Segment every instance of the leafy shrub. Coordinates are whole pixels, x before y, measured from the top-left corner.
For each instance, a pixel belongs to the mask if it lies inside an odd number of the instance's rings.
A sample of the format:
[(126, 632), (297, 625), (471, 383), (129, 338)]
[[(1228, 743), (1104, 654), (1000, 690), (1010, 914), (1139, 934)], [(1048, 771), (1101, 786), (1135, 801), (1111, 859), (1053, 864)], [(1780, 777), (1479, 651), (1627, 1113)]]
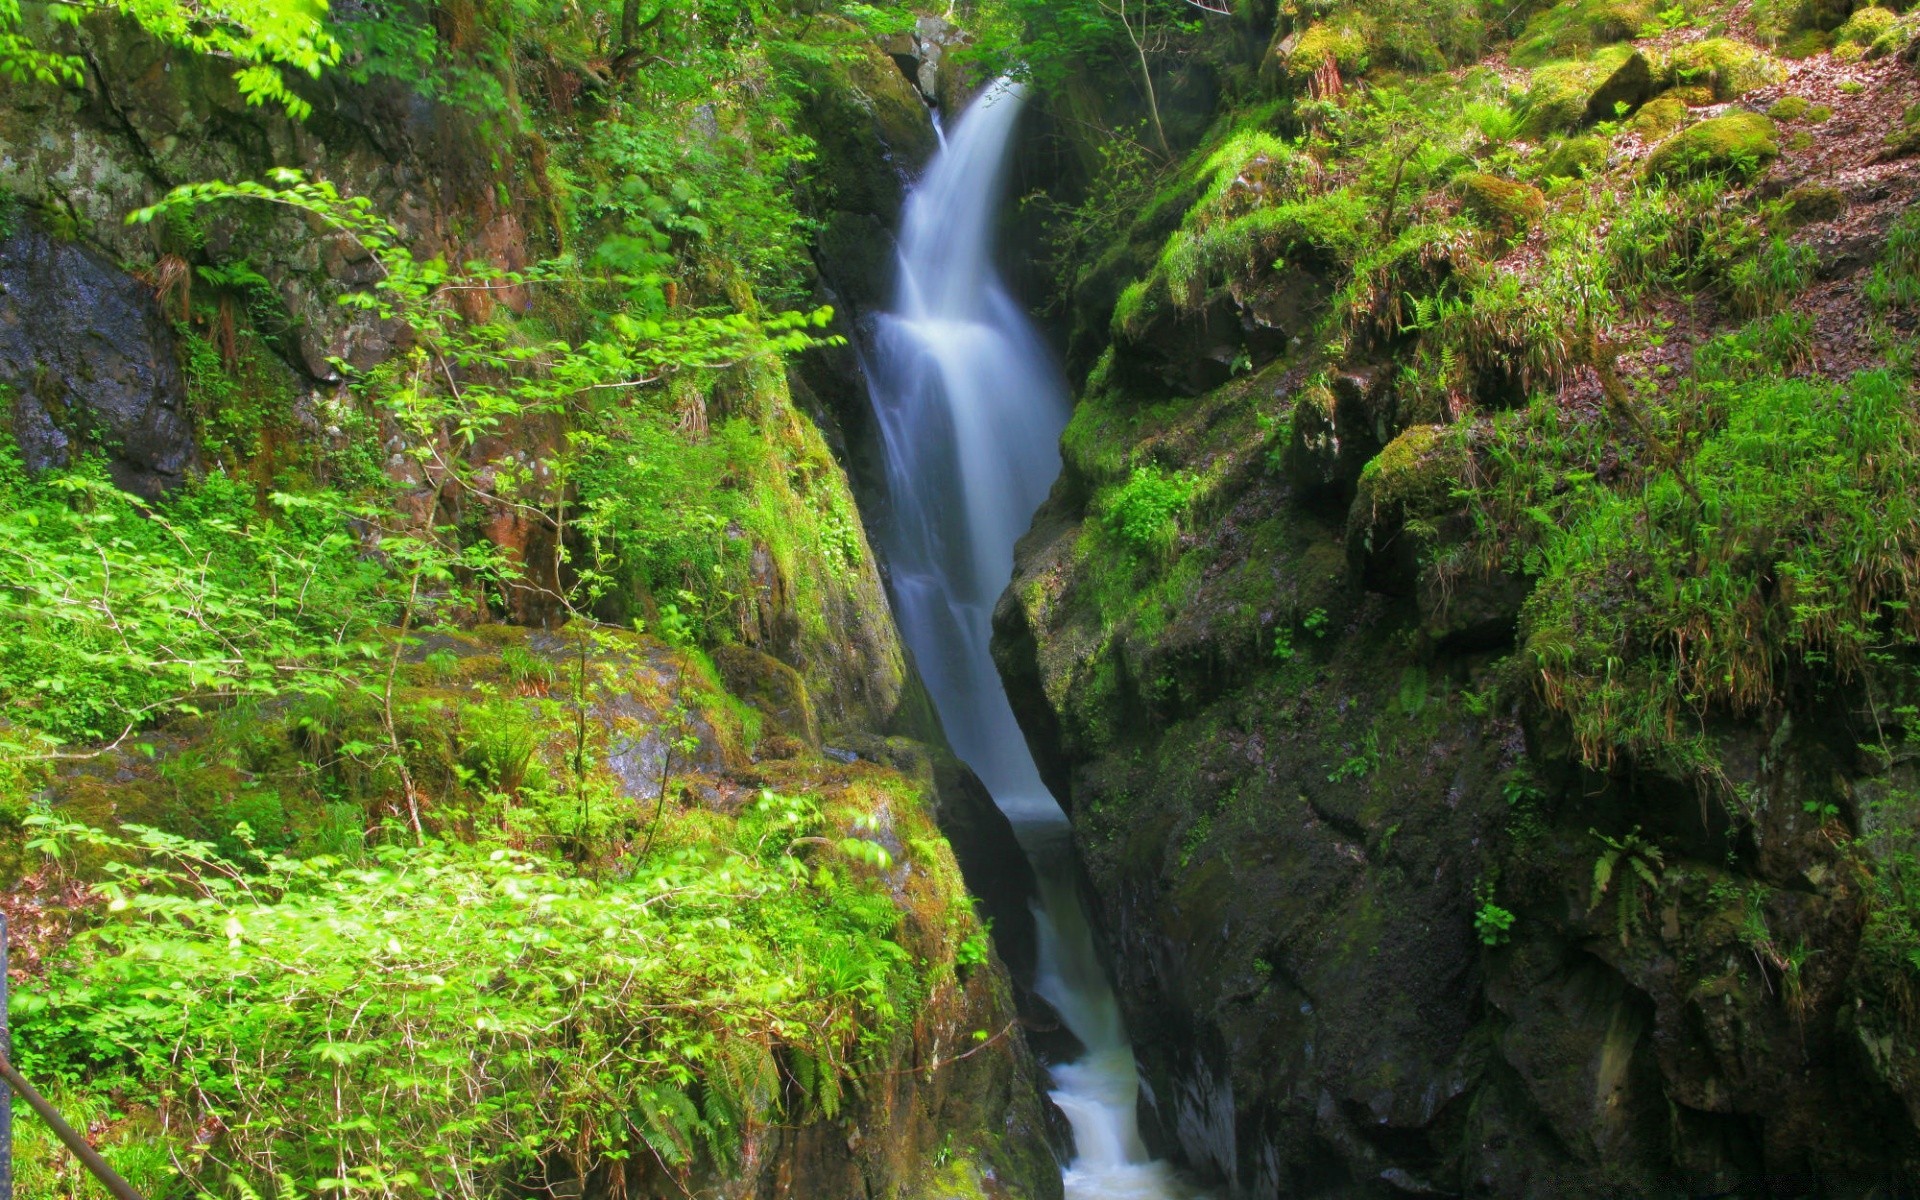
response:
[[(44, 827), (42, 847), (115, 854), (106, 893), (120, 916), (77, 938), (50, 977), (15, 994), (16, 1041), (23, 1070), (97, 1097), (155, 1098), (170, 1118), (158, 1136), (208, 1186), (235, 1174), (264, 1191), (289, 1178), (298, 1192), (348, 1190), (393, 1197), (498, 1194), (563, 1154), (585, 1174), (645, 1154), (681, 1178), (695, 1164), (725, 1165), (751, 1130), (778, 1116), (786, 1080), (829, 1117), (838, 1109), (847, 1075), (911, 1013), (920, 991), (899, 910), (867, 861), (878, 847), (854, 833), (841, 840), (814, 800), (763, 793), (730, 836), (691, 843), (616, 880), (591, 881), (541, 857), (443, 846), (377, 848), (367, 867), (273, 857), (248, 874), (206, 845), (135, 827), (121, 837), (70, 825)], [(193, 1130), (214, 1127), (222, 1137), (187, 1154)]]
[(323, 492), (282, 498), (276, 510), (256, 511), (251, 488), (213, 474), (162, 510), (116, 488), (96, 460), (29, 481), (13, 443), (0, 440), (0, 623), (10, 631), (0, 644), (0, 711), (13, 726), (59, 741), (113, 738), (158, 718), (235, 697), (331, 686), (332, 670), (364, 654), (374, 626), (399, 614), (389, 574), (363, 556), (348, 519), (370, 516)]

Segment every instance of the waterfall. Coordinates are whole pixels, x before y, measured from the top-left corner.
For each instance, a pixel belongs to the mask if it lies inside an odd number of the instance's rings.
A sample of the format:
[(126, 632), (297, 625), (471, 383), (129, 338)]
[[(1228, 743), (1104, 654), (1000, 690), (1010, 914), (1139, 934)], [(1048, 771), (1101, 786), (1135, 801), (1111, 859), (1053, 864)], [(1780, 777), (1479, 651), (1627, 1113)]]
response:
[(1077, 1154), (1064, 1175), (1068, 1200), (1144, 1199), (1189, 1196), (1166, 1163), (1149, 1160), (1136, 1123), (1138, 1076), (1115, 996), (1101, 966), (1077, 889), (1067, 819), (1040, 779), (989, 654), (990, 612), (1011, 577), (1012, 550), (1061, 469), (1057, 444), (1070, 412), (1065, 382), (1021, 307), (993, 268), (993, 229), (1022, 94), (1004, 80), (990, 88), (967, 110), (907, 200), (893, 309), (874, 324), (867, 367), (884, 454), (891, 510), (880, 537), (888, 557), (896, 615), (956, 752), (973, 767), (1014, 825), (1042, 883), (1036, 910), (1039, 938), (1038, 990), (1086, 1049), (1077, 1061), (1052, 1066), (1053, 1098), (1072, 1123)]

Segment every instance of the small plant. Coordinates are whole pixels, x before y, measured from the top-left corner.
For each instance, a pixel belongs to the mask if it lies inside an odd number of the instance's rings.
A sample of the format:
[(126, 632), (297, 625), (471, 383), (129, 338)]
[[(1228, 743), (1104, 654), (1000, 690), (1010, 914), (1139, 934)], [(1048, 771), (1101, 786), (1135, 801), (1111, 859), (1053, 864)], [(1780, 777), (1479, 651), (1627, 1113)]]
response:
[(1511, 939), (1511, 931), (1516, 919), (1514, 913), (1490, 900), (1484, 900), (1476, 912), (1474, 921), (1476, 932), (1483, 945), (1491, 948), (1506, 944)]
[[(1590, 828), (1589, 833), (1601, 842), (1604, 848), (1593, 867), (1589, 912), (1596, 910), (1609, 890), (1614, 890), (1618, 901), (1617, 928), (1622, 947), (1628, 944), (1633, 905), (1640, 882), (1657, 891), (1660, 885), (1659, 873), (1664, 866), (1663, 852), (1640, 834), (1640, 827), (1636, 826), (1617, 840)], [(1615, 889), (1616, 878), (1624, 874), (1628, 877), (1628, 883)]]
[(1165, 553), (1171, 550), (1178, 535), (1180, 521), (1187, 511), (1196, 490), (1196, 481), (1189, 473), (1167, 472), (1151, 464), (1134, 469), (1125, 482), (1107, 498), (1105, 509), (1105, 525), (1136, 553)]
[(1377, 730), (1370, 728), (1364, 738), (1359, 752), (1349, 757), (1326, 777), (1329, 782), (1339, 782), (1351, 779), (1357, 780), (1365, 777), (1377, 768), (1380, 762)]

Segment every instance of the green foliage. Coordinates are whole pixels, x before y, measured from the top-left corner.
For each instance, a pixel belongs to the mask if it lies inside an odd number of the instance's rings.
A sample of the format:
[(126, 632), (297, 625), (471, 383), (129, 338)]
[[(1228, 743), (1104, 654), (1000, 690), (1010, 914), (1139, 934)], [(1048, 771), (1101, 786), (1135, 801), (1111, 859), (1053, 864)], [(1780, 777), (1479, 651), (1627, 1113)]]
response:
[(1185, 472), (1166, 472), (1155, 466), (1145, 465), (1134, 469), (1124, 483), (1107, 495), (1102, 505), (1104, 524), (1127, 546), (1138, 553), (1163, 555), (1170, 551), (1178, 535), (1180, 522), (1186, 514), (1195, 494), (1197, 481)]
[[(1657, 894), (1660, 884), (1660, 873), (1664, 866), (1664, 852), (1640, 834), (1638, 826), (1619, 838), (1599, 834), (1597, 830), (1590, 830), (1589, 834), (1601, 842), (1603, 850), (1594, 862), (1589, 912), (1597, 909), (1610, 888), (1615, 890), (1617, 898), (1617, 934), (1623, 947), (1628, 944), (1635, 907), (1634, 902), (1642, 883)], [(1613, 888), (1618, 878), (1624, 886)]]
[(1532, 17), (1510, 51), (1509, 58), (1515, 65), (1533, 67), (1636, 37), (1653, 16), (1654, 4), (1649, 0), (1580, 0), (1546, 6)]
[(1541, 579), (1522, 620), (1526, 643), (1549, 703), (1567, 714), (1587, 759), (1607, 763), (1621, 749), (1699, 769), (1705, 752), (1689, 729), (1708, 710), (1750, 713), (1772, 703), (1795, 668), (1820, 665), (1847, 675), (1866, 669), (1881, 646), (1909, 641), (1916, 632), (1905, 602), (1920, 569), (1920, 516), (1914, 510), (1919, 442), (1907, 384), (1886, 372), (1868, 372), (1841, 383), (1776, 377), (1702, 381), (1693, 401), (1715, 414), (1717, 430), (1703, 439), (1686, 468), (1689, 489), (1671, 469), (1654, 470), (1636, 493), (1586, 486), (1531, 560)]
[(1729, 272), (1733, 304), (1737, 311), (1751, 317), (1775, 311), (1789, 304), (1811, 281), (1818, 255), (1813, 247), (1791, 243), (1783, 237), (1775, 236), (1764, 243), (1754, 255), (1735, 264)]
[(11, 631), (0, 647), (0, 718), (53, 743), (120, 737), (151, 720), (228, 699), (332, 687), (339, 673), (371, 653), (373, 628), (398, 613), (387, 575), (363, 556), (349, 519), (377, 521), (379, 514), (354, 508), (325, 493), (277, 496), (273, 510), (257, 511), (252, 493), (221, 474), (209, 476), (163, 511), (118, 490), (96, 462), (29, 480), (11, 443), (0, 447), (0, 621)]
[[(680, 1177), (699, 1164), (725, 1165), (749, 1131), (779, 1115), (782, 1072), (804, 1083), (804, 1101), (831, 1115), (864, 1054), (911, 1014), (919, 990), (877, 862), (816, 836), (832, 827), (814, 800), (764, 793), (731, 833), (691, 843), (616, 880), (591, 881), (538, 856), (440, 846), (378, 848), (367, 866), (270, 857), (248, 871), (202, 844), (135, 827), (121, 835), (45, 822), (36, 845), (52, 854), (108, 852), (110, 919), (69, 946), (59, 972), (15, 995), (15, 1037), (23, 1070), (83, 1095), (157, 1101), (168, 1120), (158, 1137), (209, 1187), (233, 1174), (263, 1190), (290, 1176), (299, 1192), (333, 1189), (396, 1197), (491, 1193), (528, 1177), (544, 1157), (565, 1152), (585, 1171), (649, 1154)], [(227, 1132), (214, 1146), (186, 1153), (193, 1131), (216, 1121)]]
[(1875, 308), (1883, 311), (1895, 307), (1913, 307), (1920, 304), (1920, 214), (1909, 208), (1900, 214), (1889, 229), (1884, 252), (1864, 288), (1864, 293)]
[[(186, 4), (179, 0), (103, 0), (96, 2), (50, 4), (46, 10), (57, 26), (76, 27), (93, 13), (108, 13), (130, 19), (162, 43), (236, 64), (234, 83), (248, 104), (275, 104), (296, 118), (308, 116), (312, 105), (289, 88), (284, 70), (315, 77), (340, 59), (341, 48), (327, 23), (326, 0), (224, 0)], [(0, 0), (0, 75), (16, 83), (33, 82), (79, 86), (85, 77), (82, 57), (38, 46), (27, 36), (21, 0)]]
[(1511, 940), (1511, 931), (1516, 919), (1515, 914), (1490, 900), (1484, 900), (1476, 911), (1474, 919), (1475, 931), (1482, 944), (1490, 948), (1505, 944)]

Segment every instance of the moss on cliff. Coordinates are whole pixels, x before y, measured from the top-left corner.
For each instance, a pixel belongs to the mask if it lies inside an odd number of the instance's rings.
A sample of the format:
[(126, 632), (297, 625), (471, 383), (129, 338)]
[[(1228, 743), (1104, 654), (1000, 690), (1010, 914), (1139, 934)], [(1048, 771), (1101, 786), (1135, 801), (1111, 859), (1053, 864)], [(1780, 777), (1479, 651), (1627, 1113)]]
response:
[[(1904, 853), (1914, 816), (1900, 754), (1914, 700), (1909, 445), (1920, 425), (1910, 373), (1913, 223), (1841, 180), (1889, 168), (1874, 135), (1781, 151), (1768, 117), (1720, 109), (1684, 131), (1688, 105), (1709, 106), (1777, 84), (1780, 65), (1743, 39), (1679, 32), (1567, 62), (1612, 33), (1584, 26), (1593, 6), (1562, 5), (1536, 19), (1531, 76), (1395, 78), (1295, 94), (1295, 123), (1230, 110), (1171, 178), (1200, 186), (1209, 153), (1255, 135), (1315, 164), (1299, 190), (1240, 190), (1230, 211), (1194, 203), (1158, 258), (1131, 253), (1141, 285), (1085, 388), (1065, 445), (1068, 478), (1036, 520), (996, 619), (996, 653), (1053, 784), (1069, 793), (1149, 1085), (1148, 1118), (1194, 1162), (1251, 1192), (1288, 1170), (1337, 1188), (1390, 1170), (1409, 1189), (1535, 1188), (1613, 1195), (1683, 1174), (1736, 1192), (1791, 1159), (1822, 1179), (1900, 1173), (1920, 1158), (1920, 1129), (1871, 1096), (1912, 1097), (1911, 1023), (1879, 998), (1915, 987)], [(1169, 556), (1128, 557), (1100, 518), (1101, 499), (1146, 465), (1208, 481)], [(1845, 191), (1845, 227), (1887, 229), (1886, 249), (1826, 257), (1798, 226), (1830, 218)], [(1861, 130), (1887, 127), (1869, 86), (1838, 93)], [(1225, 342), (1245, 355), (1233, 377), (1180, 370)], [(1731, 1149), (1726, 1113), (1766, 1123), (1765, 1148)], [(1893, 1133), (1874, 1147), (1833, 1130), (1840, 1110)], [(1518, 140), (1590, 124), (1586, 138), (1543, 147)], [(1145, 314), (1162, 281), (1185, 315)], [(1496, 183), (1467, 222), (1468, 181)], [(1542, 196), (1510, 181), (1560, 177)]]

